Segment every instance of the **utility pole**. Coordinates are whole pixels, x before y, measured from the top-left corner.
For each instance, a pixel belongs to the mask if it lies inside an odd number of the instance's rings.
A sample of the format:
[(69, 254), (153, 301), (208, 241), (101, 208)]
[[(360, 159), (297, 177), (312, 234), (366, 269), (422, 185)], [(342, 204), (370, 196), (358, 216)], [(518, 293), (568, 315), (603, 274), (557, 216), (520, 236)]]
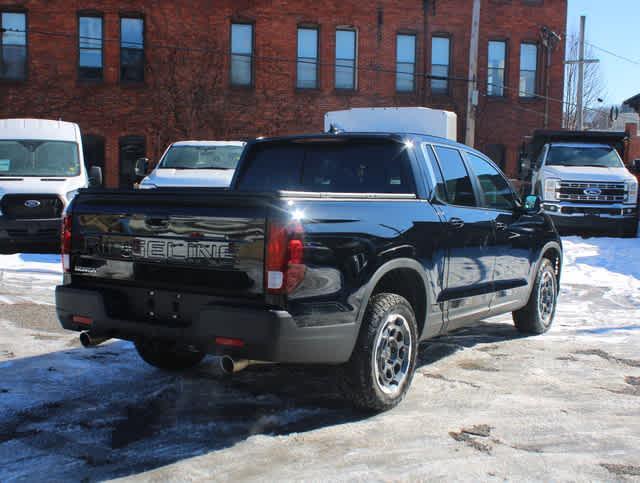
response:
[(544, 25), (541, 30), (542, 43), (546, 50), (545, 86), (545, 95), (544, 127), (548, 128), (549, 123), (550, 85), (551, 78), (552, 54), (558, 44), (562, 39), (558, 34)]
[(477, 103), (477, 72), (478, 56), (479, 34), (480, 10), (481, 0), (474, 0), (472, 12), (471, 37), (470, 43), (469, 56), (468, 86), (466, 115), (465, 142), (467, 145), (473, 147), (475, 142), (475, 107)]
[(576, 99), (576, 128), (580, 131), (584, 129), (584, 109), (583, 105), (584, 91), (584, 82), (585, 64), (596, 63), (600, 61), (596, 59), (584, 59), (585, 43), (585, 29), (586, 17), (581, 15), (580, 20), (579, 45), (579, 56), (578, 60), (572, 60), (566, 61), (566, 64), (578, 64), (577, 94)]

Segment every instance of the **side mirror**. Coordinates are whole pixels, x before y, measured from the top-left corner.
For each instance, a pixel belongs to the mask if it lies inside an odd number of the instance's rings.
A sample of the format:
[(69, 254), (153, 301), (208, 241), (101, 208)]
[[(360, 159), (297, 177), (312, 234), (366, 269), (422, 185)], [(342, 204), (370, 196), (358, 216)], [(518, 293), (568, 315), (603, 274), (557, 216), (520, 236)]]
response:
[(102, 186), (103, 182), (102, 169), (98, 166), (91, 166), (89, 172), (89, 187), (98, 187)]
[(634, 159), (631, 166), (631, 171), (635, 173), (640, 173), (640, 159)]
[(135, 165), (135, 169), (134, 169), (136, 177), (140, 179), (144, 178), (147, 174), (149, 163), (149, 159), (145, 157), (142, 157), (137, 159)]
[(525, 197), (523, 207), (524, 212), (528, 214), (536, 214), (540, 212), (542, 208), (541, 198), (536, 195), (529, 195)]

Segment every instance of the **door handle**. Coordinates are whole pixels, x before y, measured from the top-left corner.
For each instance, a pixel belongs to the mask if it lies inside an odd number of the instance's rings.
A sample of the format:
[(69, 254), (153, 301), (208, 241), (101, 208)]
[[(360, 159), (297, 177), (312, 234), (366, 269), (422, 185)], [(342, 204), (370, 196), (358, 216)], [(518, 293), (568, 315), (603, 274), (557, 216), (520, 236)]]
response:
[(462, 219), (454, 217), (455, 218), (451, 218), (448, 222), (451, 227), (458, 229), (462, 228), (464, 226), (464, 222)]
[(495, 225), (497, 230), (505, 230), (507, 226), (507, 224), (503, 222), (496, 222)]

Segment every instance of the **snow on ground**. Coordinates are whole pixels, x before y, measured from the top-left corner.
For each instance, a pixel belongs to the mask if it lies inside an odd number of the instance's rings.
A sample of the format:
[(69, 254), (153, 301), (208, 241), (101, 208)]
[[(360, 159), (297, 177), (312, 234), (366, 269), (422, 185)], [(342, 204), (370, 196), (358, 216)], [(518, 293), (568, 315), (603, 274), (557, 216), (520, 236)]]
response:
[(640, 438), (640, 239), (565, 237), (561, 296), (553, 328), (543, 337), (523, 337), (515, 332), (509, 316), (490, 319), (479, 325), (421, 345), (417, 373), (407, 398), (398, 409), (373, 417), (356, 413), (340, 400), (330, 374), (326, 370), (277, 366), (255, 366), (229, 379), (218, 376), (215, 358), (184, 374), (166, 374), (142, 363), (129, 342), (112, 342), (91, 350), (80, 349), (76, 336), (57, 329), (53, 309), (53, 288), (61, 278), (59, 257), (34, 255), (0, 256), (0, 481), (99, 480), (121, 477), (140, 481), (423, 480), (596, 480), (625, 480), (640, 476), (637, 454)]
[(62, 275), (60, 255), (26, 254), (14, 254), (10, 255), (0, 255), (0, 304), (10, 304), (23, 303), (54, 304), (54, 291), (55, 285), (60, 283)]

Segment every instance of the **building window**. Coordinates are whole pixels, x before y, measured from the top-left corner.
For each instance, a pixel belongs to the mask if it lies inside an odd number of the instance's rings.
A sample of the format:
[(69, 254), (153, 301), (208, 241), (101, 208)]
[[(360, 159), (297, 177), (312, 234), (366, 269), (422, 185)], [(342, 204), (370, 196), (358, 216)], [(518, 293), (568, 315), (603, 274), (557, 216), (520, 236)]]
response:
[(12, 80), (21, 80), (26, 79), (27, 73), (27, 37), (26, 14), (18, 12), (0, 12), (0, 29), (2, 33), (0, 37), (0, 78)]
[(414, 91), (415, 87), (416, 48), (416, 35), (397, 34), (396, 51), (397, 64), (396, 73), (396, 90), (400, 92), (410, 92)]
[(103, 19), (99, 16), (89, 16), (81, 15), (79, 18), (79, 42), (78, 75), (81, 80), (100, 80), (103, 76)]
[(519, 93), (520, 97), (535, 97), (536, 93), (537, 68), (538, 48), (536, 44), (528, 43), (522, 43), (520, 47), (520, 84)]
[(318, 28), (308, 28), (299, 27), (297, 34), (297, 76), (296, 87), (300, 89), (318, 88)]
[(487, 91), (489, 96), (504, 96), (505, 86), (506, 52), (506, 41), (490, 41), (488, 48), (488, 82)]
[(231, 84), (237, 86), (251, 86), (253, 83), (253, 24), (242, 24), (234, 23), (231, 27)]
[[(431, 74), (434, 76), (443, 77), (449, 77), (450, 49), (450, 38), (443, 36), (434, 36), (432, 39)], [(449, 90), (449, 84), (448, 79), (435, 79), (431, 78), (431, 89), (433, 94), (447, 94)]]
[(122, 17), (120, 25), (120, 80), (127, 82), (144, 82), (144, 20), (141, 18), (136, 18)]
[(336, 29), (336, 52), (335, 75), (335, 85), (336, 89), (356, 89), (356, 75), (357, 35), (355, 30)]

